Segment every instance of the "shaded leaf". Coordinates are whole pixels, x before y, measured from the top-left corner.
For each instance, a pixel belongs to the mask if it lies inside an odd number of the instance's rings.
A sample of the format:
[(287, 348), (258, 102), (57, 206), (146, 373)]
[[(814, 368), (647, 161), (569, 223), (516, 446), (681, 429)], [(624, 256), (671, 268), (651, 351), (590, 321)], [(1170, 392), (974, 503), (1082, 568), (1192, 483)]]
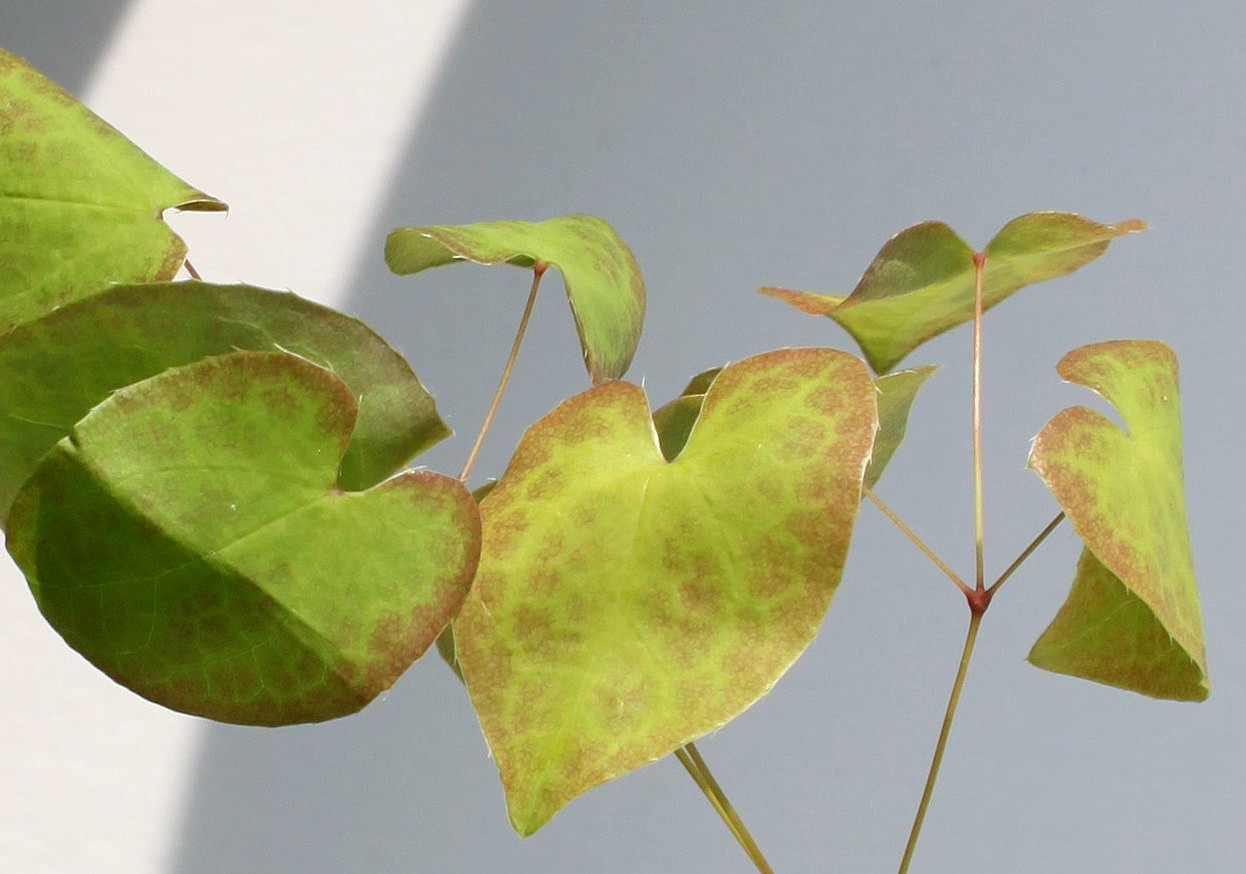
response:
[(873, 452), (865, 476), (865, 485), (872, 489), (901, 443), (906, 432), (909, 413), (917, 392), (935, 370), (936, 366), (926, 366), (919, 368), (891, 373), (876, 379), (879, 429), (874, 441)]
[(1027, 660), (1038, 667), (1165, 699), (1201, 701), (1209, 695), (1205, 669), (1171, 636), (1150, 607), (1097, 559), (1089, 549), (1083, 549), (1070, 593), (1053, 621), (1032, 648)]
[(1066, 408), (1046, 424), (1035, 440), (1028, 464), (1046, 483), (1086, 546), (1068, 602), (1028, 656), (1036, 666), (1114, 685), (1156, 697), (1202, 700), (1208, 693), (1202, 626), (1186, 524), (1176, 360), (1169, 348), (1157, 342), (1119, 341), (1082, 347), (1067, 354), (1056, 368), (1064, 379), (1099, 392), (1122, 414), (1125, 432), (1098, 413), (1082, 407)]
[(160, 218), (164, 209), (219, 211), (226, 205), (181, 181), (24, 61), (0, 49), (0, 236), (0, 336), (16, 325), (101, 290), (107, 283), (169, 279), (176, 273), (186, 253), (185, 245)]
[(0, 518), (41, 457), (110, 392), (173, 367), (236, 350), (288, 351), (334, 371), (349, 387), (359, 406), (358, 420), (339, 473), (338, 486), (350, 490), (369, 487), (448, 434), (430, 396), (403, 358), (361, 322), (290, 294), (239, 285), (224, 286), (188, 282), (117, 286), (13, 330), (0, 345)]
[(691, 378), (680, 394), (681, 397), (692, 395), (704, 395), (723, 368), (717, 367), (705, 370)]
[(653, 421), (661, 452), (665, 460), (673, 461), (682, 451), (699, 416), (705, 398), (705, 394), (685, 394), (667, 403), (653, 413)]
[[(975, 288), (974, 251), (944, 223), (925, 221), (902, 231), (884, 245), (849, 297), (825, 295), (779, 288), (763, 288), (760, 293), (776, 297), (808, 313), (829, 316), (851, 333), (877, 374), (890, 370), (918, 345), (972, 318)], [(1026, 214), (1008, 223), (987, 245), (983, 276), (983, 305), (987, 310), (1025, 285), (1066, 275), (1101, 255), (1113, 238), (1146, 228), (1142, 221), (1130, 220), (1113, 225), (1103, 225), (1073, 214), (1048, 212)]]
[(531, 268), (538, 262), (560, 269), (577, 328), (586, 365), (594, 382), (621, 377), (627, 370), (639, 340), (645, 309), (645, 289), (640, 270), (630, 249), (607, 223), (590, 215), (569, 215), (540, 222), (500, 221), (457, 226), (426, 226), (393, 230), (386, 240), (385, 259), (392, 272), (403, 275), (463, 260), (489, 265), (505, 263)]
[(479, 547), (478, 513), (460, 482), (428, 471), (405, 471), (365, 492), (343, 492), (335, 487), (338, 465), (355, 421), (356, 406), (350, 390), (329, 371), (286, 353), (239, 352), (181, 367), (119, 390), (96, 407), (44, 459), (12, 503), (6, 545), (27, 577), (41, 611), (68, 643), (116, 681), (167, 707), (220, 720), (261, 725), (324, 720), (356, 711), (389, 685), (430, 645), (459, 606), (470, 583)]
[(481, 506), (484, 542), (477, 580), (455, 624), (457, 652), (473, 703), (503, 780), (512, 825), (530, 835), (575, 794), (637, 768), (724, 724), (765, 693), (811, 640), (840, 578), (876, 424), (874, 388), (859, 359), (829, 349), (788, 349), (757, 356), (724, 368), (705, 395), (704, 408), (682, 452), (669, 463), (662, 457), (642, 389), (622, 382), (609, 382), (566, 401), (527, 431), (502, 479)]

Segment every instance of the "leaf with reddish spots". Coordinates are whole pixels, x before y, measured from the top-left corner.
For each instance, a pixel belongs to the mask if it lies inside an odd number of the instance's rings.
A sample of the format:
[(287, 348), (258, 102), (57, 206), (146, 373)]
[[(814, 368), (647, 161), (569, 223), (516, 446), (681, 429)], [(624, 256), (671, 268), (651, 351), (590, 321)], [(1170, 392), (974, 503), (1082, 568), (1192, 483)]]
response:
[[(920, 368), (896, 372), (875, 378), (879, 425), (864, 483), (872, 489), (905, 436), (909, 413), (917, 392), (936, 368), (932, 365)], [(668, 461), (674, 459), (682, 449), (699, 414), (708, 387), (721, 368), (716, 368), (699, 374), (690, 381), (679, 397), (656, 410), (653, 418), (663, 455)]]
[(567, 400), (527, 430), (501, 480), (481, 505), (484, 542), (477, 580), (455, 624), (457, 654), (471, 697), (501, 775), (512, 824), (522, 835), (534, 832), (571, 798), (591, 787), (643, 765), (728, 722), (768, 691), (812, 639), (840, 578), (877, 422), (874, 387), (861, 361), (847, 354), (825, 349), (785, 349), (726, 366), (709, 387), (702, 410), (678, 456), (668, 463), (660, 450), (642, 389), (613, 381)]
[(0, 49), (0, 229), (0, 335), (17, 325), (101, 290), (110, 283), (171, 279), (182, 263), (187, 248), (160, 218), (165, 209), (221, 211), (227, 206), (178, 179), (23, 60)]
[(49, 452), (17, 495), (8, 520), (7, 547), (27, 578), (41, 611), (68, 643), (116, 681), (166, 707), (223, 721), (262, 725), (326, 720), (356, 711), (389, 686), (432, 642), (459, 608), (473, 576), (479, 548), (479, 518), (475, 503), (459, 481), (428, 471), (407, 470), (363, 492), (342, 492), (335, 483), (358, 411), (350, 389), (330, 371), (287, 353), (239, 352), (176, 368), (117, 391), (91, 411)]
[(386, 263), (395, 274), (408, 275), (433, 267), (463, 261), (489, 265), (506, 263), (531, 269), (537, 262), (560, 269), (576, 325), (586, 366), (595, 383), (621, 377), (627, 370), (639, 341), (645, 309), (645, 285), (632, 252), (609, 224), (591, 215), (568, 215), (539, 222), (497, 221), (458, 226), (422, 226), (396, 229), (389, 234), (385, 248)]
[[(776, 297), (807, 313), (829, 316), (852, 334), (877, 374), (890, 370), (918, 345), (972, 318), (975, 292), (974, 252), (948, 225), (939, 222), (924, 222), (901, 231), (884, 245), (849, 296), (836, 296), (769, 287), (759, 293)], [(1073, 214), (1044, 212), (1024, 215), (1006, 224), (987, 246), (983, 278), (983, 309), (992, 307), (1026, 285), (1068, 274), (1101, 255), (1113, 238), (1146, 228), (1138, 219), (1105, 226)]]
[(1029, 463), (1049, 487), (1085, 546), (1067, 602), (1033, 648), (1028, 660), (1040, 667), (1163, 698), (1202, 701), (1209, 692), (1201, 618), (1186, 523), (1176, 359), (1169, 348), (1158, 342), (1121, 341), (1084, 346), (1065, 355), (1056, 369), (1065, 380), (1088, 387), (1106, 398), (1122, 415), (1124, 431), (1098, 413), (1082, 407), (1067, 408), (1050, 420), (1034, 441)]
[(183, 282), (116, 286), (14, 329), (0, 345), (0, 512), (2, 520), (13, 497), (44, 454), (80, 419), (114, 390), (205, 357), (241, 350), (291, 352), (330, 369), (348, 385), (360, 411), (338, 474), (338, 486), (352, 491), (373, 486), (450, 432), (438, 415), (432, 398), (402, 357), (361, 322), (293, 295), (246, 286)]

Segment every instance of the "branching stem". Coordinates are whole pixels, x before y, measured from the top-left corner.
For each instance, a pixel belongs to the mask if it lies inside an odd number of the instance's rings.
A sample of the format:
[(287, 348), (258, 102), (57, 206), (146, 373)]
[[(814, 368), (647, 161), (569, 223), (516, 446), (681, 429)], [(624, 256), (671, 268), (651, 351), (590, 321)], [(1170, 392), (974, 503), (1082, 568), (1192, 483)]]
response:
[(974, 288), (972, 367), (972, 444), (975, 578), (973, 590), (962, 586), (970, 611), (970, 619), (961, 656), (927, 777), (900, 865), (898, 874), (907, 874), (937, 779), (982, 618), (998, 585), (1028, 556), (1058, 521), (1052, 523), (990, 589), (985, 587), (982, 459), (981, 444), (981, 417), (982, 403), (981, 386), (983, 287), (983, 273), (986, 255), (980, 252), (973, 255), (975, 277)]
[(675, 751), (676, 756), (744, 850), (760, 874), (774, 874), (773, 870), (711, 772), (694, 744), (691, 742)]
[(513, 342), (500, 379), (477, 436), (459, 475), (460, 480), (465, 481), (476, 461), (487, 433), (492, 423), (513, 370), (517, 357), (534, 305), (542, 277), (548, 265), (538, 261), (534, 266), (531, 287)]

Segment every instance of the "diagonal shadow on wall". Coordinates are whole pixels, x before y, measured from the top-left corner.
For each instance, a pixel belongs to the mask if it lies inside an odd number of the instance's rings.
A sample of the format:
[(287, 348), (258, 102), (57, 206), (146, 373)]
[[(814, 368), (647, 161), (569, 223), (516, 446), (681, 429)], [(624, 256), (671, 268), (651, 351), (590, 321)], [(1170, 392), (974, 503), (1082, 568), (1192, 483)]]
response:
[(80, 95), (129, 5), (129, 0), (7, 0), (0, 7), (0, 46), (24, 58), (68, 91)]
[[(1087, 20), (1080, 6), (1054, 4), (1031, 22), (955, 9), (809, 3), (775, 6), (711, 3), (559, 4), (477, 1), (368, 235), (375, 243), (357, 265), (348, 308), (379, 329), (408, 356), (460, 435), (418, 460), (440, 470), (457, 471), (501, 365), (528, 281), (519, 271), (461, 266), (402, 281), (387, 274), (379, 256), (384, 233), (395, 226), (594, 212), (611, 220), (632, 245), (650, 281), (649, 320), (633, 375), (659, 403), (694, 372), (777, 345), (849, 345), (823, 323), (785, 313), (750, 292), (769, 283), (834, 290), (850, 284), (885, 237), (914, 220), (943, 217), (975, 241), (1026, 208), (1076, 208), (1109, 221), (1135, 212), (1180, 224), (1181, 180), (1166, 181), (1163, 130), (1150, 131), (1148, 109), (1172, 75), (1132, 56), (1143, 40), (1114, 34), (1126, 23), (1113, 14)], [(275, 730), (209, 726), (186, 816), (176, 874), (219, 872), (599, 872), (744, 870), (741, 859), (673, 764), (663, 762), (571, 804), (548, 828), (521, 844), (507, 828), (495, 775), (462, 689), (434, 655), (423, 659), (384, 697), (354, 717), (323, 725)], [(858, 550), (887, 556), (889, 579), (925, 583), (897, 589), (906, 609), (867, 598), (859, 585), (839, 594), (825, 634), (762, 706), (708, 742), (713, 763), (749, 803), (745, 815), (781, 870), (825, 870), (828, 842), (843, 870), (872, 870), (907, 826), (911, 799), (902, 791), (922, 769), (955, 654), (959, 611), (884, 534)], [(550, 282), (498, 424), (477, 469), (497, 474), (523, 425), (586, 384), (565, 304)], [(1064, 402), (1047, 370), (1067, 346), (1099, 337), (1123, 314), (1076, 303), (1044, 309), (1020, 302), (995, 317), (998, 342), (1033, 356), (1053, 394), (1041, 399), (1031, 384), (1019, 391), (1039, 408)], [(1008, 674), (982, 680), (981, 698), (1003, 694), (1015, 710), (961, 718), (1005, 736), (1059, 717), (1063, 698), (1006, 659)], [(1079, 69), (1087, 51), (1132, 76), (1072, 102), (1062, 71)], [(913, 443), (911, 468), (925, 496), (954, 493), (961, 474)], [(929, 500), (920, 529), (960, 537), (967, 519)], [(1047, 785), (1041, 761), (1018, 765), (1013, 778), (1037, 793)], [(1034, 871), (1060, 866), (1047, 852), (1086, 852), (1069, 844), (1027, 849)], [(950, 395), (932, 385), (931, 409), (960, 397), (961, 384), (949, 379)], [(1023, 447), (1042, 418), (1021, 422), (1007, 438)], [(938, 340), (925, 360), (943, 360), (951, 347)], [(1057, 811), (1065, 795), (1057, 786), (1044, 802)], [(1004, 397), (1015, 374), (996, 375)], [(978, 847), (981, 835), (946, 837)], [(1001, 532), (1021, 544), (1032, 530)], [(830, 758), (810, 768), (811, 748)], [(936, 444), (945, 424), (928, 425)], [(1138, 154), (1133, 170), (1117, 159)]]

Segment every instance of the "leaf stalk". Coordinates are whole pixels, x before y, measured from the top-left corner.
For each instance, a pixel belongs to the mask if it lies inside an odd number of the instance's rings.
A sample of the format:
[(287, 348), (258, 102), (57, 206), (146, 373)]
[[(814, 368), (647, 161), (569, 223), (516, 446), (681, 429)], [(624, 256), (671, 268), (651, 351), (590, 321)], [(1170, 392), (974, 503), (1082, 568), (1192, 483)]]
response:
[(487, 433), (490, 428), (511, 375), (531, 316), (541, 280), (547, 268), (546, 263), (538, 261), (533, 268), (533, 278), (527, 300), (507, 359), (497, 387), (477, 435), (458, 477), (460, 481), (465, 481), (476, 461)]
[(872, 489), (865, 487), (863, 492), (887, 518), (939, 569), (966, 595), (972, 591), (949, 566), (888, 506), (880, 499)]
[(694, 743), (690, 742), (674, 752), (677, 758), (703, 793), (752, 862), (760, 874), (775, 874), (773, 870), (709, 769)]

